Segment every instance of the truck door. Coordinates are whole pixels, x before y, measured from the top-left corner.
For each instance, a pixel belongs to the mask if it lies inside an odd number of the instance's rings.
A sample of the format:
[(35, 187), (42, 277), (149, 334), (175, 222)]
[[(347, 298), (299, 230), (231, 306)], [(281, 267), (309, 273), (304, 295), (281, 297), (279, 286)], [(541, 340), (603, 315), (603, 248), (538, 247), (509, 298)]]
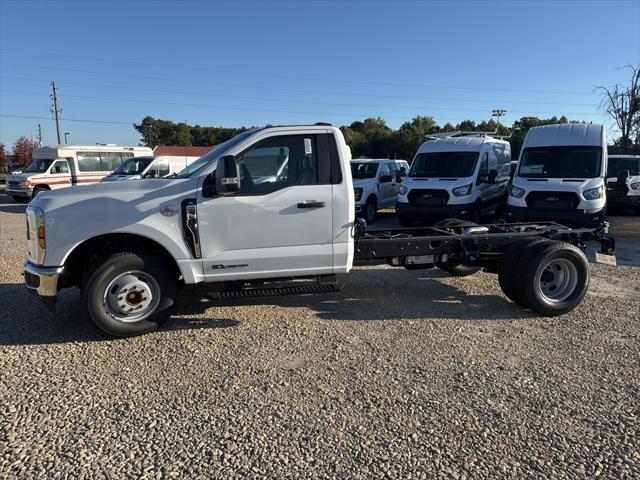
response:
[(331, 181), (327, 134), (275, 134), (264, 137), (235, 156), (240, 170), (241, 184), (239, 193), (229, 196), (205, 196), (200, 188), (197, 210), (205, 280), (210, 281), (220, 280), (328, 274), (333, 272), (333, 233), (332, 202), (333, 188)]
[(389, 167), (388, 163), (381, 163), (378, 174), (378, 187), (380, 195), (380, 200), (378, 206), (380, 208), (384, 208), (394, 202), (395, 197), (394, 180)]

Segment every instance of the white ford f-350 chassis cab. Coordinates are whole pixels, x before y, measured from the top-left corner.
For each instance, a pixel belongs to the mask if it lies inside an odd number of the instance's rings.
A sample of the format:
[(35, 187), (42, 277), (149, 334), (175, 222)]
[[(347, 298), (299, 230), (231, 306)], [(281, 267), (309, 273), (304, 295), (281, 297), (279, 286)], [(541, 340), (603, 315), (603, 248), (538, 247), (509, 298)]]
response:
[(107, 333), (118, 336), (136, 335), (155, 330), (169, 315), (179, 286), (206, 283), (211, 298), (242, 297), (324, 292), (338, 289), (335, 274), (349, 273), (354, 261), (385, 260), (389, 265), (413, 269), (437, 267), (453, 275), (467, 276), (481, 269), (498, 274), (501, 287), (510, 300), (549, 317), (570, 311), (584, 298), (589, 282), (588, 264), (583, 251), (587, 240), (599, 241), (603, 253), (613, 252), (613, 240), (606, 237), (607, 226), (574, 230), (555, 223), (478, 225), (460, 220), (444, 220), (432, 227), (369, 231), (363, 221), (356, 222), (350, 164), (351, 154), (339, 129), (323, 123), (309, 126), (273, 126), (245, 131), (215, 149), (173, 177), (132, 182), (117, 182), (46, 192), (34, 198), (26, 210), (28, 257), (25, 267), (25, 283), (52, 309), (59, 289), (76, 286), (81, 287), (83, 308), (95, 324)]

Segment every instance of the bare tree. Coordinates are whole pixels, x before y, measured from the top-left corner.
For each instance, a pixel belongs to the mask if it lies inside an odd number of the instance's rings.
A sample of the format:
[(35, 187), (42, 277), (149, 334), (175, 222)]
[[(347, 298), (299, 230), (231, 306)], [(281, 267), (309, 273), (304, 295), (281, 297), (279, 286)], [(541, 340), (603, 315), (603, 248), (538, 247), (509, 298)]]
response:
[(632, 65), (628, 65), (624, 68), (630, 69), (632, 73), (630, 82), (628, 86), (617, 84), (612, 87), (599, 86), (595, 89), (603, 94), (603, 99), (601, 105), (608, 115), (613, 119), (621, 134), (620, 138), (617, 142), (622, 149), (631, 150), (635, 146), (640, 146), (640, 67), (636, 67)]

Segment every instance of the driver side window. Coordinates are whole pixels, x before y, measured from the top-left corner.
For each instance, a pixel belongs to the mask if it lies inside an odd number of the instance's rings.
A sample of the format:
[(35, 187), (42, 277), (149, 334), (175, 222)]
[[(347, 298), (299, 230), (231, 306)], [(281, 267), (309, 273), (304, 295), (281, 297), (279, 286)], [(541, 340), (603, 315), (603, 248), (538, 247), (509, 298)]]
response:
[(239, 195), (264, 195), (290, 186), (318, 184), (318, 171), (315, 139), (313, 135), (288, 135), (268, 138), (257, 143), (241, 154), (236, 157), (239, 166), (241, 185)]

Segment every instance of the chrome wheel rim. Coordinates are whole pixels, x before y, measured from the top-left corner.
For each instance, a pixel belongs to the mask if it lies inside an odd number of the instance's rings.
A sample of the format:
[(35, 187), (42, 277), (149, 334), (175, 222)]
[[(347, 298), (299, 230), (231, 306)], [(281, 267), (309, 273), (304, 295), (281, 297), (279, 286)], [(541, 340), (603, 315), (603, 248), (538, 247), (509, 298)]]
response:
[(161, 298), (159, 285), (155, 278), (147, 273), (135, 270), (123, 273), (119, 275), (110, 282), (104, 292), (104, 305), (108, 314), (116, 320), (127, 323), (133, 323), (143, 320), (148, 317), (156, 310)]
[(542, 269), (537, 282), (539, 292), (546, 301), (552, 303), (558, 303), (567, 300), (574, 292), (578, 284), (578, 272), (576, 266), (570, 261), (566, 259), (554, 259), (547, 263)]

